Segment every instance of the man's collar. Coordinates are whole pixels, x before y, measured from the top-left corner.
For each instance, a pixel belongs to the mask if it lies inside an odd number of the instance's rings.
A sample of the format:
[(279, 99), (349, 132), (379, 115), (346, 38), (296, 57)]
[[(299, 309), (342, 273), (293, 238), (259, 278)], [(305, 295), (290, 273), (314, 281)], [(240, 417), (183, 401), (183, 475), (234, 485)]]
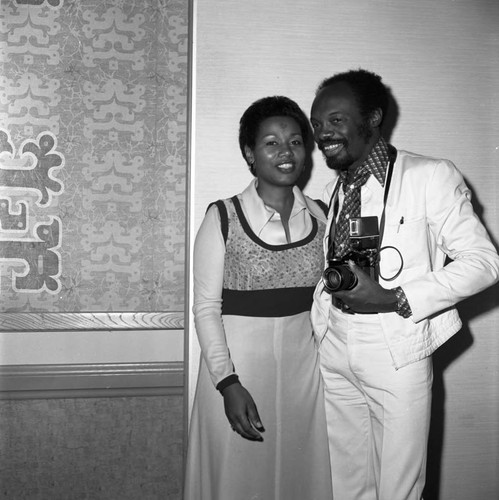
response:
[(376, 143), (366, 161), (368, 170), (371, 172), (382, 186), (384, 186), (385, 179), (388, 166), (389, 162), (389, 157), (388, 146), (385, 140), (381, 137), (377, 143)]
[[(390, 157), (389, 152), (389, 147), (385, 140), (381, 137), (375, 144), (365, 161), (358, 167), (357, 171), (367, 170), (376, 178), (380, 185), (384, 187), (385, 179)], [(340, 174), (340, 178), (343, 182), (346, 177), (347, 171), (342, 171)]]

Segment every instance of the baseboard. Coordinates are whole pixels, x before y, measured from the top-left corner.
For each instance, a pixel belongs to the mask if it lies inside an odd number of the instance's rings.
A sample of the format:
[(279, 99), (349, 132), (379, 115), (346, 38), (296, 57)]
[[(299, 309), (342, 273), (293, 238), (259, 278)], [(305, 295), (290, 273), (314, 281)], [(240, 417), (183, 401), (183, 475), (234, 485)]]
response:
[(27, 399), (109, 397), (175, 395), (183, 395), (184, 381), (184, 368), (182, 362), (155, 363), (131, 363), (32, 365), (8, 365), (0, 366), (0, 399)]

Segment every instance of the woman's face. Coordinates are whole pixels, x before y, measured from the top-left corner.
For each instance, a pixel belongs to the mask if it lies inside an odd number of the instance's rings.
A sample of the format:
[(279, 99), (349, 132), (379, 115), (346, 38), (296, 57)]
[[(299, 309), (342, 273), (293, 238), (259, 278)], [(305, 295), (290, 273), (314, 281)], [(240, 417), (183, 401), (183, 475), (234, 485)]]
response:
[(256, 135), (255, 146), (253, 150), (246, 146), (245, 151), (247, 158), (252, 165), (260, 187), (269, 186), (293, 186), (297, 181), (303, 171), (306, 153), (300, 127), (293, 118), (285, 116), (274, 116), (266, 119), (261, 123)]

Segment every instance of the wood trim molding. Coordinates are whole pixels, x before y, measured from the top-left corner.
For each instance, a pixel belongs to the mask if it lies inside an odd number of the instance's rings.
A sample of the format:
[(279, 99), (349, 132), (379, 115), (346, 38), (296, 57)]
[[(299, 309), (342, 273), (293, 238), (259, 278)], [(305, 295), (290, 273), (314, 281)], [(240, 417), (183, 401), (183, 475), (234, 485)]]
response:
[(103, 312), (81, 313), (0, 313), (0, 332), (35, 331), (59, 331), (82, 330), (123, 330), (184, 329), (184, 311), (175, 311), (173, 312), (115, 312), (107, 313)]
[(125, 363), (50, 365), (8, 365), (0, 366), (0, 399), (32, 399), (94, 397), (111, 397), (165, 395), (182, 395), (184, 386), (184, 369), (183, 362), (167, 362), (161, 363)]

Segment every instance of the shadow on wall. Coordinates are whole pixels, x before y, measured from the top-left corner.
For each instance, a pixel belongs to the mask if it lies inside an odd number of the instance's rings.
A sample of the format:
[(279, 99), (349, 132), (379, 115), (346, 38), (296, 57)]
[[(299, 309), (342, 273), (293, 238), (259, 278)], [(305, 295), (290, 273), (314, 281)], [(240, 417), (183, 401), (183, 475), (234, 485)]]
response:
[(428, 448), (427, 479), (424, 494), (424, 500), (440, 500), (441, 465), (445, 428), (444, 429), (446, 395), (444, 383), (444, 371), (468, 349), (473, 345), (473, 337), (469, 325), (473, 318), (477, 317), (499, 306), (499, 284), (498, 284), (466, 300), (457, 306), (463, 323), (462, 329), (433, 354), (434, 375), (431, 420)]
[[(458, 309), (463, 325), (461, 330), (434, 353), (433, 358), (434, 377), (431, 422), (428, 447), (427, 480), (424, 495), (425, 500), (440, 500), (441, 463), (444, 440), (445, 403), (446, 397), (444, 382), (444, 371), (468, 349), (473, 345), (473, 337), (469, 325), (473, 319), (499, 306), (499, 284), (496, 285), (458, 304)], [(479, 202), (469, 182), (465, 179), (466, 183), (472, 192), (472, 201), (475, 212), (486, 228), (483, 218), (484, 208)], [(492, 237), (494, 246), (498, 249), (498, 244)]]

